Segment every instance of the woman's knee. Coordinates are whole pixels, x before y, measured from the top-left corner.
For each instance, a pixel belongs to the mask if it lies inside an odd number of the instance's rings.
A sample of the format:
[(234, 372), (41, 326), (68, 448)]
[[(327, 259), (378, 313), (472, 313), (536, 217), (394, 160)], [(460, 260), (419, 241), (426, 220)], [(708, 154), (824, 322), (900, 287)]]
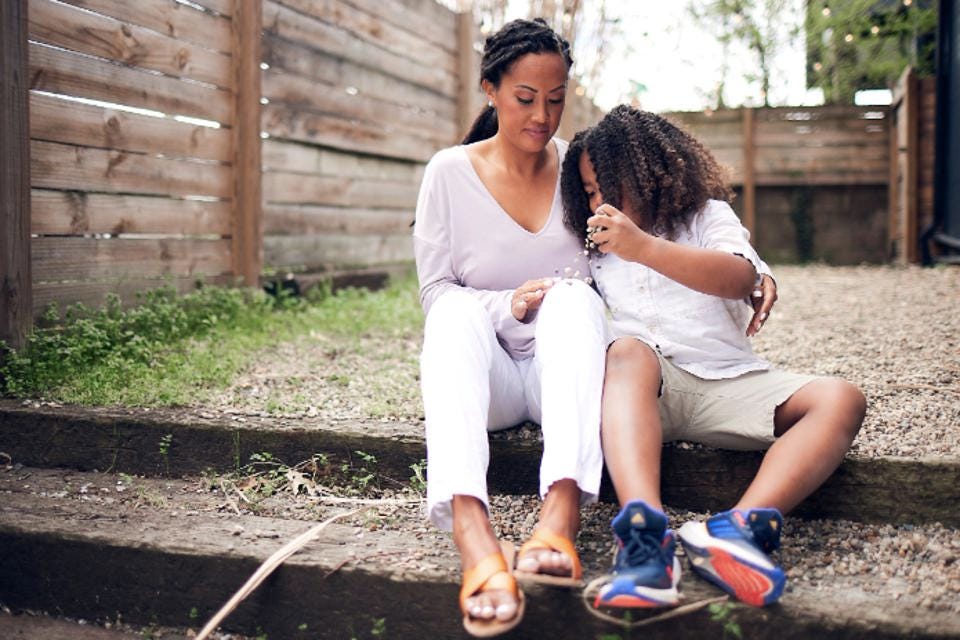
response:
[(550, 317), (566, 318), (575, 317), (581, 314), (603, 315), (604, 311), (602, 300), (598, 294), (588, 285), (582, 281), (574, 279), (564, 279), (553, 285), (545, 295), (539, 312), (538, 322), (543, 322), (545, 316)]

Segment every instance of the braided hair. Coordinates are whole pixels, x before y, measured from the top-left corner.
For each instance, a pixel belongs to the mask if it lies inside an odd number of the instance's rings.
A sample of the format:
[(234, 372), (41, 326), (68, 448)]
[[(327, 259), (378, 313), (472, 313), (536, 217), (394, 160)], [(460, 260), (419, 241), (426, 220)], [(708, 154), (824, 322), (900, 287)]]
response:
[[(549, 27), (545, 20), (538, 18), (533, 20), (517, 19), (506, 24), (498, 31), (486, 39), (481, 64), (480, 78), (499, 88), (502, 75), (508, 72), (513, 63), (526, 54), (555, 53), (562, 56), (569, 71), (573, 64), (569, 43)], [(482, 109), (461, 143), (468, 144), (489, 138), (496, 134), (498, 129), (496, 110), (488, 105)]]
[(572, 232), (582, 239), (586, 238), (587, 220), (592, 214), (579, 171), (579, 158), (586, 151), (595, 170), (599, 189), (606, 203), (621, 210), (626, 201), (641, 219), (635, 221), (647, 233), (674, 240), (682, 227), (686, 228), (710, 198), (732, 202), (734, 194), (726, 182), (723, 171), (709, 150), (691, 135), (659, 115), (622, 105), (614, 108), (596, 125), (578, 133), (571, 142), (565, 157), (561, 173), (561, 189), (565, 212), (565, 223)]

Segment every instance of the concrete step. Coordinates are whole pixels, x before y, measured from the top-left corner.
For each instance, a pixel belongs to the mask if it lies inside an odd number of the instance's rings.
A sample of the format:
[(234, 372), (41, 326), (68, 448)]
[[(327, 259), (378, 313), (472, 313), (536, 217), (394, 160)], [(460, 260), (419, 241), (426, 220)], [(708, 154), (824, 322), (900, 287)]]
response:
[[(0, 603), (14, 611), (27, 609), (92, 620), (115, 620), (119, 615), (127, 623), (199, 628), (272, 552), (322, 519), (351, 507), (290, 496), (274, 496), (256, 508), (262, 515), (234, 512), (225, 493), (211, 490), (211, 478), (162, 479), (7, 466), (0, 474)], [(272, 638), (464, 638), (456, 605), (459, 575), (457, 555), (449, 537), (426, 524), (419, 500), (379, 503), (325, 529), (318, 539), (286, 562), (224, 622), (223, 630)], [(724, 624), (733, 624), (745, 638), (842, 638), (957, 637), (960, 633), (960, 615), (946, 595), (921, 610), (917, 596), (899, 593), (881, 572), (866, 572), (861, 579), (792, 580), (781, 603), (762, 609), (732, 605), (723, 621), (716, 621), (705, 608), (654, 623), (634, 632), (652, 638), (724, 636)], [(528, 588), (528, 613), (511, 638), (614, 638), (627, 632), (589, 615), (579, 592), (546, 588)], [(579, 542), (588, 579), (602, 573), (609, 561), (609, 504), (588, 509)], [(721, 592), (687, 572), (680, 586), (687, 604), (716, 598)], [(502, 536), (522, 539), (527, 533), (495, 521)]]
[[(259, 416), (203, 417), (195, 410), (112, 409), (40, 406), (0, 400), (0, 451), (23, 465), (173, 476), (237, 468), (256, 452), (267, 452), (291, 465), (321, 451), (336, 459), (347, 459), (358, 450), (376, 456), (378, 473), (401, 480), (410, 477), (410, 465), (420, 462), (425, 455), (422, 425), (391, 422), (320, 424), (309, 421), (280, 420)], [(960, 458), (848, 458), (828, 482), (795, 511), (798, 516), (899, 524), (934, 522), (960, 528)], [(725, 451), (669, 445), (664, 448), (662, 482), (665, 503), (699, 512), (726, 507), (742, 494), (758, 468), (763, 453)], [(488, 478), (491, 493), (526, 494), (536, 487), (541, 446), (536, 431), (526, 429), (522, 438), (503, 433), (491, 435), (491, 465)], [(613, 500), (609, 482), (605, 483), (602, 499)]]

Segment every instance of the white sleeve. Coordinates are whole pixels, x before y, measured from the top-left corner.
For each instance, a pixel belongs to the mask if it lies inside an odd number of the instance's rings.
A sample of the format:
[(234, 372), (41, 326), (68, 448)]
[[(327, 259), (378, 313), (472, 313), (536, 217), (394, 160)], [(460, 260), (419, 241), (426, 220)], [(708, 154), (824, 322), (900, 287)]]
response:
[(709, 200), (706, 206), (698, 218), (698, 240), (701, 247), (718, 250), (739, 255), (750, 261), (758, 274), (765, 274), (773, 278), (771, 269), (759, 256), (749, 241), (749, 231), (743, 226), (733, 210), (728, 203), (718, 200)]
[(431, 161), (426, 167), (419, 193), (413, 234), (415, 259), (418, 277), (420, 302), (425, 314), (439, 297), (451, 289), (459, 289), (471, 293), (481, 302), (487, 311), (495, 330), (499, 335), (522, 324), (511, 313), (511, 299), (514, 290), (482, 290), (464, 286), (454, 271), (449, 229), (450, 219), (455, 209), (453, 197), (444, 180), (442, 163)]

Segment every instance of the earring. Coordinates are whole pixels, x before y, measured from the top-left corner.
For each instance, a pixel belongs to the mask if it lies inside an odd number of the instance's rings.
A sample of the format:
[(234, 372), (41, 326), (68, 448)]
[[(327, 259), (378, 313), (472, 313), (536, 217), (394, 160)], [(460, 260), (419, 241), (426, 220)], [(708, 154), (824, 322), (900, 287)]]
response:
[(487, 106), (491, 108), (494, 108), (494, 104), (493, 104), (492, 100), (488, 100)]

